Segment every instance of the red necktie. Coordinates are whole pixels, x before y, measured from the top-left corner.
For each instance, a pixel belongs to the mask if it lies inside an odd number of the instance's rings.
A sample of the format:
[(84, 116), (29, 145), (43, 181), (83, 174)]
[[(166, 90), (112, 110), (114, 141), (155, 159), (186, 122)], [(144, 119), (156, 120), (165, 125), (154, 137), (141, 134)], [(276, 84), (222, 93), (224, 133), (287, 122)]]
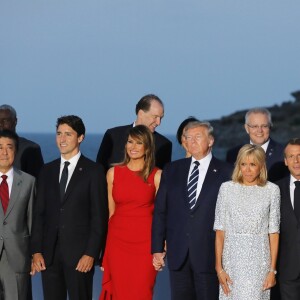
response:
[(8, 206), (9, 200), (9, 193), (7, 181), (6, 182), (7, 177), (6, 175), (2, 175), (2, 181), (0, 185), (0, 196), (3, 209), (5, 215)]

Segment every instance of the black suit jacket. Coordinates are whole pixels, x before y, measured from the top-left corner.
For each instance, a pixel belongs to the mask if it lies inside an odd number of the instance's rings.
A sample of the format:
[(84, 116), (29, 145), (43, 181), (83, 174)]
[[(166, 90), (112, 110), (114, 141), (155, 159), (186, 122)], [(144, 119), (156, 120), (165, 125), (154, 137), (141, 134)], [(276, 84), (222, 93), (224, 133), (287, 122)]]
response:
[(191, 211), (188, 205), (187, 184), (189, 170), (191, 162), (191, 158), (182, 159), (172, 162), (165, 167), (163, 171), (159, 189), (156, 197), (152, 229), (152, 253), (158, 253), (163, 252), (165, 239), (167, 243), (167, 253), (168, 265), (170, 270), (177, 270), (182, 266), (188, 253), (194, 270), (198, 272), (211, 273), (215, 273), (215, 233), (213, 229), (216, 203), (219, 189), (221, 184), (230, 179), (232, 166), (213, 157), (210, 163), (201, 191), (194, 209)]
[(102, 166), (95, 163), (81, 155), (67, 187), (66, 193), (63, 201), (60, 200), (59, 178), (60, 166), (60, 159), (55, 160), (45, 165), (42, 170), (38, 179), (37, 190), (37, 198), (34, 210), (32, 237), (31, 245), (32, 249), (32, 254), (37, 253), (42, 253), (44, 257), (46, 265), (51, 264), (57, 239), (59, 238), (62, 259), (67, 265), (75, 267), (83, 254), (88, 255), (95, 258), (97, 262), (105, 242), (108, 218), (107, 192), (106, 181), (104, 171)]
[(300, 274), (300, 223), (297, 221), (291, 201), (290, 194), (290, 175), (275, 183), (279, 186), (281, 194), (281, 215), (280, 236), (279, 249), (278, 262), (277, 264), (279, 279), (286, 280), (293, 280), (297, 278)]
[(22, 137), (19, 137), (19, 148), (16, 154), (14, 162), (14, 166), (19, 169), (37, 178), (38, 175), (41, 169), (44, 164), (44, 161), (42, 156), (41, 149), (39, 145), (29, 140)]
[[(126, 125), (108, 129), (105, 133), (100, 146), (97, 157), (97, 162), (102, 164), (106, 171), (110, 168), (112, 163), (118, 163), (124, 160), (124, 156), (125, 144), (126, 144), (130, 128), (134, 125)], [(171, 162), (172, 148), (172, 143), (167, 138), (160, 134), (154, 131), (155, 149), (155, 158), (156, 166), (162, 169), (166, 163)]]
[[(268, 173), (268, 180), (272, 182), (275, 182), (283, 178), (288, 175), (288, 170), (285, 165), (284, 162), (284, 146), (271, 139), (270, 140), (266, 153), (266, 162)], [(228, 150), (226, 158), (226, 161), (232, 164), (234, 164), (237, 158), (238, 153), (241, 147), (245, 145), (246, 144), (242, 144), (240, 145), (235, 147)]]

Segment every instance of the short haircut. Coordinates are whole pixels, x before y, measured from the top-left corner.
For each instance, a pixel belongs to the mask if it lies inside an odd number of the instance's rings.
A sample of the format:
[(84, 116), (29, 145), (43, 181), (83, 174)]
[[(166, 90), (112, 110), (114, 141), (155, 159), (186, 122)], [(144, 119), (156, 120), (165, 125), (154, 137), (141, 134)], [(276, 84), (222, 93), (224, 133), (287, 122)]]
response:
[(245, 116), (245, 124), (248, 124), (249, 116), (252, 114), (257, 114), (259, 113), (267, 116), (268, 120), (268, 124), (271, 128), (273, 126), (271, 114), (269, 110), (265, 108), (253, 108), (249, 110), (248, 110)]
[(290, 145), (295, 145), (300, 146), (300, 138), (293, 138), (289, 140), (286, 145), (284, 151), (284, 156), (286, 156), (285, 151), (287, 146)]
[(203, 121), (195, 120), (197, 121), (192, 121), (187, 123), (183, 130), (184, 136), (187, 130), (192, 128), (203, 127), (207, 128), (208, 132), (208, 136), (209, 135), (213, 137), (214, 137), (214, 130), (212, 125), (207, 121)]
[(15, 119), (17, 118), (17, 114), (15, 109), (11, 106), (6, 104), (4, 104), (0, 106), (0, 110), (6, 110), (10, 111), (11, 116), (14, 120)]
[(78, 136), (85, 135), (85, 126), (81, 118), (75, 115), (65, 115), (67, 116), (63, 116), (57, 119), (56, 128), (57, 130), (59, 126), (65, 124), (69, 126), (75, 131), (76, 131)]
[(18, 151), (19, 145), (19, 136), (13, 131), (6, 129), (2, 130), (0, 130), (0, 138), (8, 138), (12, 140), (13, 140), (15, 147), (16, 152)]
[(260, 173), (258, 177), (257, 184), (259, 186), (265, 186), (267, 182), (267, 178), (266, 157), (265, 152), (262, 147), (255, 145), (250, 144), (246, 144), (239, 150), (232, 176), (232, 180), (235, 182), (239, 183), (243, 183), (243, 179), (241, 171), (241, 161), (250, 156), (253, 157), (255, 163), (257, 163), (260, 167)]
[(156, 101), (160, 103), (163, 108), (164, 108), (164, 104), (163, 103), (159, 97), (153, 94), (148, 94), (144, 96), (143, 96), (136, 105), (135, 111), (137, 116), (139, 110), (144, 110), (142, 111), (146, 112), (150, 110), (151, 103), (152, 101)]
[(177, 140), (180, 145), (182, 144), (181, 139), (181, 138), (183, 134), (184, 129), (188, 123), (189, 123), (193, 121), (198, 121), (198, 119), (192, 116), (189, 117), (182, 121), (178, 128), (176, 135)]

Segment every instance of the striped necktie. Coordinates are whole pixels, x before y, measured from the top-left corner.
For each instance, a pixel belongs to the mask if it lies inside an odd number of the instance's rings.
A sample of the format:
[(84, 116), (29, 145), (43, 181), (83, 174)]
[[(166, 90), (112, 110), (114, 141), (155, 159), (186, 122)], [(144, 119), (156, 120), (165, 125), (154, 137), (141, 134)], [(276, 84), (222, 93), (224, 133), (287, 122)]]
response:
[(198, 166), (201, 164), (197, 161), (194, 162), (194, 167), (189, 177), (188, 182), (187, 188), (188, 192), (188, 196), (189, 206), (190, 209), (193, 209), (196, 203), (197, 186), (198, 182), (199, 175), (199, 171)]

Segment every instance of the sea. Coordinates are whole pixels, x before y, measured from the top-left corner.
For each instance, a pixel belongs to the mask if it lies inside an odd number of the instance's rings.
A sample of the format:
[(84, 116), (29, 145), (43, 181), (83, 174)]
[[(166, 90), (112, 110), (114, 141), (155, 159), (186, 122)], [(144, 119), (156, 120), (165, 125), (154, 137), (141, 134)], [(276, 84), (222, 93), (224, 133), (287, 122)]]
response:
[[(60, 155), (55, 142), (55, 133), (19, 133), (19, 135), (40, 144), (45, 163), (49, 162), (59, 157)], [(159, 272), (156, 281), (153, 300), (165, 300), (170, 299), (170, 289), (167, 266), (163, 271)], [(98, 150), (104, 134), (87, 134), (80, 148), (82, 153), (87, 157), (95, 161)], [(43, 298), (40, 273), (32, 277), (32, 284), (33, 300), (42, 300)], [(98, 299), (101, 291), (102, 273), (98, 266), (95, 270), (93, 289), (93, 300)], [(165, 135), (173, 142), (172, 160), (183, 158), (185, 153), (181, 146), (178, 143), (175, 135)], [(214, 155), (220, 159), (224, 159), (225, 155), (224, 149), (213, 149)]]

